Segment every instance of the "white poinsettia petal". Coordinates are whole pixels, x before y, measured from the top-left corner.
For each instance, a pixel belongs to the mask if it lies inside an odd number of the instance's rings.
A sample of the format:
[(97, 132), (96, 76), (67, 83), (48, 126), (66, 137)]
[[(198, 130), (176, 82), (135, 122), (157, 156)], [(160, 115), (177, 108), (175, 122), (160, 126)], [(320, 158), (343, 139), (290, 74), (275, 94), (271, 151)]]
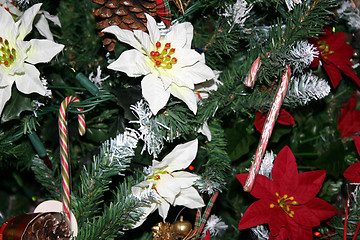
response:
[(17, 74), (21, 75), (24, 74), (25, 70), (24, 69), (24, 61), (27, 56), (26, 52), (27, 50), (30, 46), (30, 42), (26, 41), (16, 41), (15, 47), (16, 51), (16, 57), (15, 61), (11, 64), (9, 68), (8, 75), (12, 75)]
[(171, 94), (176, 97), (182, 100), (189, 108), (195, 115), (197, 111), (197, 100), (195, 95), (193, 91), (187, 87), (179, 87), (175, 83), (171, 84)]
[(41, 35), (45, 37), (46, 39), (53, 40), (53, 34), (51, 33), (49, 25), (44, 15), (42, 13), (36, 20), (36, 21), (34, 25)]
[(186, 43), (184, 47), (185, 48), (191, 49), (191, 45), (194, 33), (193, 35), (193, 27), (191, 23), (190, 22), (186, 22), (184, 23), (183, 23), (186, 29), (186, 39), (187, 37)]
[(140, 197), (141, 194), (144, 189), (148, 189), (150, 185), (150, 187), (151, 187), (153, 183), (146, 181), (142, 181), (144, 182), (141, 182), (131, 188), (133, 194), (136, 196)]
[(120, 27), (113, 25), (114, 26), (110, 26), (102, 30), (102, 32), (114, 34), (120, 42), (122, 42), (128, 44), (136, 49), (142, 52), (141, 45), (137, 39), (135, 37), (133, 32), (129, 30), (125, 29), (121, 29)]
[(160, 36), (160, 32), (156, 22), (154, 18), (148, 14), (146, 12), (145, 15), (147, 19), (147, 27), (149, 34), (151, 42), (152, 42), (154, 46), (158, 40), (159, 42)]
[(30, 46), (27, 51), (27, 57), (25, 61), (32, 64), (43, 63), (51, 61), (53, 57), (63, 50), (64, 46), (64, 45), (56, 43), (55, 42), (51, 40), (41, 39), (33, 39), (29, 41), (30, 45)]
[(196, 180), (200, 179), (200, 175), (199, 177), (198, 175), (183, 171), (177, 171), (172, 173), (173, 176), (180, 185), (181, 188), (186, 188), (190, 187), (194, 184)]
[(141, 45), (143, 49), (148, 54), (150, 54), (149, 50), (151, 46), (151, 44), (149, 35), (141, 30), (134, 30), (134, 34), (135, 38), (137, 38)]
[(190, 50), (193, 33), (193, 27), (190, 23), (186, 22), (187, 23), (180, 23), (173, 26), (169, 32), (165, 36), (163, 41), (166, 43), (168, 42), (171, 43), (171, 47), (178, 49), (180, 49), (185, 48)]
[(34, 65), (24, 63), (24, 67), (25, 73), (22, 75), (18, 75), (15, 81), (17, 89), (24, 94), (37, 93), (44, 96), (46, 94), (46, 90), (42, 83), (40, 79), (40, 73)]
[(191, 66), (198, 62), (201, 59), (201, 55), (197, 52), (194, 50), (182, 48), (177, 48), (175, 51), (174, 57), (178, 58), (177, 59), (177, 63), (173, 66), (177, 68), (181, 67), (190, 66)]
[(6, 7), (8, 8), (10, 13), (18, 17), (18, 16), (22, 15), (22, 13), (16, 6), (12, 4), (14, 2), (7, 2), (8, 0), (6, 1), (2, 0), (4, 1), (0, 1), (0, 3), (4, 4), (1, 6)]
[[(2, 7), (0, 7), (0, 37), (9, 41), (14, 41), (17, 33), (14, 20), (10, 13), (7, 11)], [(13, 39), (7, 39), (11, 37)]]
[(173, 204), (176, 196), (180, 191), (180, 184), (169, 174), (159, 174), (160, 179), (155, 181), (155, 187), (158, 194), (168, 202), (171, 204)]
[(162, 75), (161, 71), (160, 74), (159, 79), (160, 77), (164, 87), (164, 89), (169, 90), (170, 90), (169, 88), (171, 84), (173, 81), (173, 79), (166, 75)]
[(19, 30), (19, 34), (17, 38), (19, 40), (23, 40), (25, 37), (32, 29), (33, 22), (35, 17), (38, 13), (42, 4), (43, 3), (39, 3), (34, 5), (25, 11), (18, 21), (20, 21)]
[(11, 91), (12, 85), (7, 85), (9, 86), (1, 87), (0, 88), (0, 117), (1, 115), (1, 114), (7, 101), (10, 99), (11, 95)]
[(46, 19), (47, 19), (54, 23), (56, 25), (60, 27), (61, 27), (61, 23), (58, 16), (54, 15), (51, 15), (49, 12), (41, 10), (38, 12), (46, 17)]
[(196, 85), (194, 90), (198, 92), (206, 92), (215, 91), (219, 88), (218, 87), (216, 83), (215, 79), (211, 79)]
[(152, 169), (156, 169), (161, 167), (156, 167), (159, 166), (161, 165), (161, 162), (156, 160), (153, 160), (152, 163)]
[(163, 82), (159, 78), (152, 74), (148, 74), (150, 75), (145, 76), (141, 82), (142, 92), (143, 97), (144, 97), (149, 104), (149, 107), (153, 114), (156, 115), (158, 111), (166, 105), (170, 96), (170, 89), (166, 90), (164, 88)]
[(125, 72), (129, 77), (137, 77), (148, 74), (149, 70), (144, 60), (144, 55), (140, 52), (135, 49), (131, 49), (131, 50), (124, 51), (117, 60), (111, 63), (107, 68), (117, 71)]
[(165, 220), (167, 216), (170, 206), (170, 204), (163, 200), (162, 200), (160, 204), (158, 204), (158, 211), (160, 216), (162, 217), (164, 222), (165, 222)]
[(162, 165), (159, 164), (159, 168), (161, 168), (167, 166), (165, 169), (171, 173), (177, 170), (182, 170), (187, 168), (195, 158), (197, 153), (198, 145), (198, 140), (196, 139), (186, 143), (177, 145), (169, 154), (165, 156), (161, 162)]
[(203, 200), (196, 189), (193, 187), (188, 187), (190, 188), (181, 189), (181, 191), (180, 193), (175, 200), (175, 201), (174, 205), (177, 206), (177, 205), (184, 206), (188, 208), (193, 209), (204, 207), (205, 205)]
[(209, 67), (202, 63), (199, 62), (195, 64), (194, 65), (178, 69), (177, 73), (173, 75), (175, 75), (178, 81), (184, 82), (185, 81), (189, 81), (189, 77), (194, 84), (199, 84), (204, 82), (207, 80), (215, 78), (215, 75), (213, 70)]
[(212, 138), (210, 129), (209, 128), (207, 122), (204, 122), (202, 126), (201, 127), (198, 132), (199, 132), (206, 136), (207, 137), (208, 141), (211, 141)]
[(12, 85), (14, 83), (15, 79), (15, 77), (7, 74), (5, 70), (3, 69), (5, 68), (0, 67), (0, 88), (7, 87), (5, 86)]
[(140, 207), (140, 212), (141, 210), (142, 214), (140, 218), (137, 222), (133, 224), (131, 228), (133, 229), (138, 227), (142, 225), (149, 215), (155, 211), (158, 207), (158, 204), (156, 203), (151, 203), (151, 205), (147, 207)]

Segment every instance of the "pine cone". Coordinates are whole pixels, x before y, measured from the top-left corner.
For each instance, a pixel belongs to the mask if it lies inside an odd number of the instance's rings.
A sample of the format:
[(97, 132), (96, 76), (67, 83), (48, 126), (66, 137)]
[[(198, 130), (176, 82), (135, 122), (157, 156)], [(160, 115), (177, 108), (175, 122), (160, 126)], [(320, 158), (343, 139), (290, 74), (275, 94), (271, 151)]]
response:
[[(27, 229), (22, 239), (25, 240), (46, 240), (57, 239), (62, 240), (70, 239), (71, 236), (71, 232), (68, 227), (65, 221), (61, 217), (53, 215), (51, 212), (47, 214), (39, 217), (30, 224)], [(61, 214), (55, 213), (53, 213), (59, 215)]]
[[(112, 25), (116, 25), (123, 29), (147, 31), (146, 25), (146, 21), (145, 12), (156, 18), (156, 0), (91, 0), (95, 3), (102, 5), (104, 5), (99, 8), (94, 10), (93, 14), (101, 19), (97, 24), (97, 27), (102, 30), (107, 27)], [(104, 37), (103, 45), (106, 46), (108, 51), (113, 51), (115, 47), (116, 38), (112, 35), (100, 32), (98, 37)]]

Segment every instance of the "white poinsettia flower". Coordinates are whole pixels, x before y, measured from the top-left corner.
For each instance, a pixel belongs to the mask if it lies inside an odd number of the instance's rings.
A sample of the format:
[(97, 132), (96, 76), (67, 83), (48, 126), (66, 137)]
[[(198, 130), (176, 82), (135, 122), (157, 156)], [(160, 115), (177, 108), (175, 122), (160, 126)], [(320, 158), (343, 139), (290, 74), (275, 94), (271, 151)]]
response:
[(154, 18), (147, 14), (147, 27), (149, 34), (139, 30), (130, 31), (121, 29), (116, 26), (111, 26), (104, 29), (103, 32), (111, 33), (115, 35), (119, 41), (126, 43), (135, 48), (130, 50), (124, 51), (117, 60), (111, 63), (108, 68), (113, 70), (125, 72), (129, 77), (137, 77), (145, 75), (141, 83), (143, 97), (148, 101), (151, 111), (155, 114), (166, 105), (171, 94), (180, 99), (196, 114), (197, 110), (197, 101), (194, 92), (195, 85), (215, 77), (213, 71), (201, 61), (201, 55), (191, 48), (191, 43), (193, 36), (193, 27), (189, 22), (174, 24), (165, 35), (162, 36)]
[[(33, 21), (34, 21), (34, 25), (41, 35), (45, 37), (46, 39), (53, 40), (53, 34), (51, 33), (49, 25), (48, 20), (52, 22), (56, 25), (60, 27), (62, 26), (58, 17), (50, 14), (50, 13), (46, 11), (40, 10), (36, 15)], [(11, 13), (15, 20), (23, 15), (23, 12), (19, 10), (17, 6), (13, 1), (7, 0), (0, 0), (0, 7), (4, 8)]]
[(149, 168), (146, 180), (132, 187), (132, 191), (134, 195), (140, 196), (142, 192), (152, 189), (157, 200), (152, 202), (151, 206), (142, 209), (145, 213), (142, 219), (135, 227), (141, 225), (148, 215), (158, 209), (160, 216), (162, 216), (165, 222), (170, 206), (171, 205), (175, 206), (180, 205), (192, 209), (199, 208), (204, 206), (204, 202), (198, 192), (193, 186), (196, 180), (200, 179), (200, 176), (182, 170), (187, 168), (196, 157), (198, 145), (198, 141), (196, 138), (195, 140), (182, 144), (176, 146), (168, 155), (164, 157), (162, 161), (153, 160), (152, 166)]
[(25, 36), (32, 30), (33, 21), (36, 15), (39, 11), (41, 4), (35, 4), (24, 12), (22, 16), (15, 21), (11, 14), (6, 10), (0, 6), (0, 93), (0, 115), (5, 104), (10, 98), (12, 85), (15, 83), (18, 90), (24, 94), (37, 93), (41, 95), (46, 95), (46, 89), (40, 79), (40, 73), (33, 64), (48, 62), (65, 47), (64, 45), (58, 44), (51, 40), (43, 39), (32, 39), (29, 41), (24, 41)]

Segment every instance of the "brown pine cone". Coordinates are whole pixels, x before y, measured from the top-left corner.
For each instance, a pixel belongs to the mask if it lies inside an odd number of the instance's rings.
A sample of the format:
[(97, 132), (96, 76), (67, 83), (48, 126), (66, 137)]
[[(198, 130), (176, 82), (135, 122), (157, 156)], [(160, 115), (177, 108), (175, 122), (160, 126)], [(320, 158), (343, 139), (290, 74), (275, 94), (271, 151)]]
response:
[(25, 240), (48, 240), (57, 239), (62, 240), (60, 239), (66, 240), (71, 238), (71, 232), (68, 227), (65, 221), (61, 216), (61, 214), (55, 213), (48, 213), (45, 215), (43, 215), (35, 219), (28, 227), (22, 239)]
[[(109, 26), (114, 25), (118, 26), (123, 29), (134, 30), (138, 30), (147, 31), (146, 25), (146, 21), (145, 12), (156, 18), (156, 0), (91, 0), (95, 3), (102, 5), (104, 5), (99, 8), (94, 10), (93, 14), (101, 19), (97, 22), (97, 27), (101, 30)], [(104, 37), (103, 41), (103, 45), (106, 46), (108, 51), (114, 51), (116, 39), (113, 35), (100, 32), (98, 37)]]

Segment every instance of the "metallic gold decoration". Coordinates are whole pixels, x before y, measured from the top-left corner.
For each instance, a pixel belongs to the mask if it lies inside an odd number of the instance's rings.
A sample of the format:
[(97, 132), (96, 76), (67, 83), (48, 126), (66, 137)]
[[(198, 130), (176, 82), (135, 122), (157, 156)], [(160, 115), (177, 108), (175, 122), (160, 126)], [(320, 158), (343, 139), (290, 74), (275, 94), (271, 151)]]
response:
[(156, 240), (175, 240), (173, 233), (171, 229), (171, 224), (167, 222), (166, 223), (160, 222), (158, 224), (153, 227), (152, 226), (153, 234), (153, 239)]
[(180, 216), (180, 220), (175, 222), (172, 224), (171, 225), (171, 230), (175, 232), (178, 235), (176, 236), (185, 237), (192, 229), (192, 225), (189, 221), (183, 220), (183, 216)]

